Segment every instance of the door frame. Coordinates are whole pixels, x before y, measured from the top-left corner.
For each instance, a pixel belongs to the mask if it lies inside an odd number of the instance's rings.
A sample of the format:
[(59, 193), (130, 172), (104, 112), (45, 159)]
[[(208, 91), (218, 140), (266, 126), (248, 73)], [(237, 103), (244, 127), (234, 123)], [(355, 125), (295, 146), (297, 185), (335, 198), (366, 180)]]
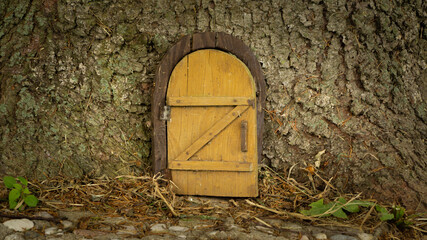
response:
[(195, 51), (205, 49), (217, 49), (234, 55), (244, 63), (248, 68), (255, 82), (257, 107), (257, 142), (258, 162), (261, 162), (262, 148), (262, 143), (264, 123), (264, 114), (266, 91), (266, 87), (263, 73), (260, 65), (255, 56), (247, 45), (241, 40), (229, 34), (218, 32), (207, 32), (203, 33), (198, 33), (187, 35), (182, 38), (173, 46), (168, 51), (161, 61), (156, 73), (154, 91), (151, 104), (153, 133), (152, 131), (152, 149), (153, 169), (154, 173), (162, 173), (166, 178), (170, 177), (167, 167), (167, 134), (165, 114), (166, 109), (166, 94), (170, 76), (177, 63), (185, 56)]

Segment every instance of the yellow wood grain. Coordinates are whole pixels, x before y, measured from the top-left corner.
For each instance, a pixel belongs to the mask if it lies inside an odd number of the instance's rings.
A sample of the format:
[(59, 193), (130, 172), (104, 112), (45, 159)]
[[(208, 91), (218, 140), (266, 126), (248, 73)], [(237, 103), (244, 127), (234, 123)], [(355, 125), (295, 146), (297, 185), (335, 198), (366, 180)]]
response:
[(248, 105), (252, 105), (253, 101), (255, 101), (251, 98), (245, 97), (168, 97), (166, 103), (170, 106), (225, 106)]
[(197, 171), (201, 170), (218, 171), (229, 171), (244, 172), (248, 172), (253, 171), (253, 164), (245, 162), (236, 162), (214, 161), (171, 161), (169, 165), (169, 169), (178, 170), (193, 170)]
[[(180, 194), (246, 197), (253, 197), (258, 195), (257, 178), (257, 153), (256, 118), (255, 103), (247, 100), (256, 100), (254, 82), (248, 69), (242, 62), (232, 55), (216, 50), (199, 50), (184, 57), (176, 66), (171, 75), (167, 93), (167, 102), (171, 107), (171, 117), (167, 124), (168, 154), (168, 165), (171, 170), (172, 179), (177, 186), (176, 192)], [(241, 143), (241, 121), (247, 121), (247, 151), (243, 153)], [(225, 121), (233, 109), (245, 107), (245, 111), (240, 112), (233, 119)], [(193, 149), (192, 157), (187, 158), (179, 158), (187, 149)], [(240, 171), (234, 166), (251, 166), (250, 171)], [(220, 122), (229, 122), (224, 126), (214, 126)], [(215, 137), (207, 137), (211, 132)], [(211, 130), (220, 131), (215, 134)], [(189, 163), (183, 164), (184, 159)]]
[[(203, 135), (199, 137), (174, 160), (179, 161), (183, 161), (187, 160), (191, 157), (198, 151), (207, 143), (219, 134), (226, 127), (234, 120), (244, 113), (248, 108), (248, 106), (237, 106), (223, 117), (205, 132)], [(200, 125), (194, 125), (199, 126)]]

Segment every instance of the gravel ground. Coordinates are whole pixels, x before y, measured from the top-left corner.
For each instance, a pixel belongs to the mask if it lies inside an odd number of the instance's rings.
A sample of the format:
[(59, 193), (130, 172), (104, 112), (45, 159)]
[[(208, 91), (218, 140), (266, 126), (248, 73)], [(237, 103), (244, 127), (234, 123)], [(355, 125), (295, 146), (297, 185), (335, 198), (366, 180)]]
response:
[[(275, 239), (279, 240), (293, 239), (304, 240), (308, 239), (355, 240), (369, 240), (376, 239), (383, 232), (379, 229), (372, 234), (365, 233), (355, 229), (343, 227), (322, 227), (308, 226), (301, 223), (269, 218), (261, 219), (242, 225), (236, 224), (232, 218), (219, 219), (187, 218), (178, 220), (174, 222), (169, 221), (151, 224), (147, 222), (132, 221), (124, 217), (103, 217), (95, 216), (90, 212), (69, 212), (61, 211), (57, 214), (64, 219), (57, 223), (46, 220), (37, 220), (19, 219), (4, 221), (0, 226), (0, 239), (11, 240), (23, 240), (36, 239), (40, 240), (49, 239), (65, 239), (69, 240), (84, 239), (97, 239), (101, 240), (124, 239), (264, 239)], [(95, 229), (84, 229), (88, 227), (84, 222), (88, 219), (95, 219), (102, 227)], [(54, 219), (48, 212), (39, 212), (38, 215)]]

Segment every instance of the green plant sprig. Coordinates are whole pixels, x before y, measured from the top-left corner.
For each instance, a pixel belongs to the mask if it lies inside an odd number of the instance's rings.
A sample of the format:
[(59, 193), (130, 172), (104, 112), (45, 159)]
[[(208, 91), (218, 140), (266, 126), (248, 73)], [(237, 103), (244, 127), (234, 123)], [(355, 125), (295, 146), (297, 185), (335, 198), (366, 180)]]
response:
[(404, 227), (408, 226), (412, 224), (408, 217), (405, 217), (405, 208), (398, 206), (392, 206), (390, 212), (384, 207), (380, 205), (370, 201), (354, 200), (354, 198), (348, 201), (345, 198), (341, 197), (324, 205), (324, 198), (310, 204), (311, 209), (299, 211), (304, 215), (314, 217), (322, 217), (333, 216), (344, 219), (348, 219), (348, 213), (355, 213), (360, 211), (360, 207), (371, 207), (375, 206), (378, 216), (381, 221), (390, 221), (394, 223), (399, 227)]
[(28, 182), (25, 178), (21, 177), (16, 178), (11, 176), (6, 176), (2, 179), (5, 185), (10, 191), (8, 196), (9, 204), (9, 208), (15, 210), (19, 209), (21, 211), (25, 209), (25, 205), (31, 207), (35, 207), (38, 203), (38, 198), (31, 194), (28, 188)]

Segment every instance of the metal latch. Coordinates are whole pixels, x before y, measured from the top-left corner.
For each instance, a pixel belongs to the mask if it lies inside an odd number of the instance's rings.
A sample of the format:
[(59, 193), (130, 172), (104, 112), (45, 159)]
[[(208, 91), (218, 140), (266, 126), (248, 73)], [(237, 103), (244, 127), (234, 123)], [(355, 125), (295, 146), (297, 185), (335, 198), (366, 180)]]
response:
[(242, 120), (244, 121), (241, 121), (241, 151), (243, 152), (247, 152), (248, 150), (247, 142), (248, 136), (248, 122), (246, 120)]

